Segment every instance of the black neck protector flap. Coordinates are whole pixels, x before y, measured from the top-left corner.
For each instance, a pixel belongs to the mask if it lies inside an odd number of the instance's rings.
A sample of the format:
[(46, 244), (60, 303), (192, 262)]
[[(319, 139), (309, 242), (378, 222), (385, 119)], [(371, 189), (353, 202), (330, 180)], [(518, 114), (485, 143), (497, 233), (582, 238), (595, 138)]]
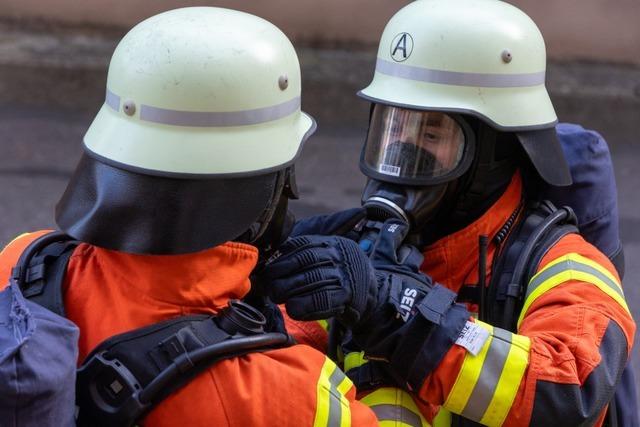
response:
[(244, 177), (216, 178), (208, 177), (204, 179), (154, 176), (122, 169), (93, 158), (85, 153), (82, 158), (64, 194), (56, 207), (56, 221), (60, 228), (74, 238), (100, 247), (129, 253), (161, 255), (192, 253), (214, 247), (235, 238), (245, 232), (273, 202), (277, 171), (261, 175)]

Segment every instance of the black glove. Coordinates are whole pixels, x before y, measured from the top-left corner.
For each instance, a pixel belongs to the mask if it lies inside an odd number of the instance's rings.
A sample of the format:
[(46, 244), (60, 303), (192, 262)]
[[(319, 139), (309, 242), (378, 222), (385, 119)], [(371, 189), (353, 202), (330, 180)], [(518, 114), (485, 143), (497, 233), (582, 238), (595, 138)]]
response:
[(454, 304), (456, 294), (440, 285), (433, 285), (430, 277), (419, 272), (423, 257), (415, 247), (401, 244), (408, 231), (408, 226), (395, 218), (385, 222), (371, 249), (369, 259), (354, 241), (341, 237), (319, 236), (301, 236), (286, 242), (279, 250), (280, 255), (269, 261), (264, 271), (270, 281), (269, 294), (275, 302), (286, 304), (287, 312), (294, 318), (301, 320), (317, 320), (335, 316), (342, 324), (351, 329), (353, 342), (371, 359), (388, 362), (389, 367), (399, 384), (408, 384), (408, 388), (416, 388), (437, 365), (457, 338), (470, 315), (463, 306)]
[(285, 303), (288, 313), (294, 318), (300, 320), (317, 320), (335, 317), (348, 327), (362, 326), (371, 315), (381, 307), (390, 312), (391, 317), (407, 318), (410, 314), (410, 298), (427, 295), (431, 282), (429, 278), (418, 271), (423, 256), (416, 248), (400, 245), (407, 232), (407, 226), (397, 220), (389, 220), (383, 227), (373, 246), (369, 258), (360, 248), (356, 242), (339, 236), (301, 236), (288, 240), (267, 263), (263, 272), (269, 284), (267, 292), (275, 303)]
[(378, 287), (373, 267), (356, 242), (340, 236), (300, 236), (288, 240), (267, 263), (264, 270), (264, 275), (269, 284), (266, 290), (271, 299), (277, 303), (284, 303), (290, 316), (299, 320), (317, 320), (335, 317), (347, 325), (355, 324), (375, 305)]

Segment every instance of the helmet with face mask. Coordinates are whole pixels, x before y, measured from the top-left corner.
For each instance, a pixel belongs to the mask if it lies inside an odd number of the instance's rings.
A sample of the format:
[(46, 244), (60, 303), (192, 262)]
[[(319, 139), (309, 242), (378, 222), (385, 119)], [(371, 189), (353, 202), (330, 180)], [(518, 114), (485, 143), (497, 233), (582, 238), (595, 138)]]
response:
[(135, 26), (116, 47), (109, 68), (105, 102), (84, 138), (84, 154), (56, 210), (56, 220), (60, 228), (76, 239), (109, 249), (142, 254), (180, 254), (204, 250), (230, 240), (254, 243), (285, 215), (287, 197), (295, 197), (293, 166), (305, 139), (316, 129), (313, 120), (300, 110), (301, 82), (298, 58), (289, 40), (278, 28), (261, 18), (237, 11), (210, 7), (195, 7), (169, 11), (152, 17)]
[(455, 231), (479, 217), (497, 198), (506, 187), (517, 167), (517, 159), (521, 146), (541, 178), (551, 185), (567, 185), (571, 183), (568, 167), (555, 133), (557, 118), (545, 87), (546, 55), (544, 41), (537, 27), (528, 16), (513, 6), (498, 0), (417, 0), (401, 9), (387, 24), (381, 39), (373, 82), (358, 94), (372, 103), (369, 131), (360, 162), (361, 171), (370, 178), (363, 194), (363, 203), (374, 217), (397, 216), (410, 222), (413, 230), (418, 231), (430, 223), (440, 220), (441, 232)]

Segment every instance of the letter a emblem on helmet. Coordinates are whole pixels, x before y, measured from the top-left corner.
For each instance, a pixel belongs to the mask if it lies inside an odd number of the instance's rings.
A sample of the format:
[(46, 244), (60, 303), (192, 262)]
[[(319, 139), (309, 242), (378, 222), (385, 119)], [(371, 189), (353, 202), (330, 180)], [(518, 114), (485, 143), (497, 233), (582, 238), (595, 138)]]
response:
[(392, 40), (391, 47), (391, 56), (394, 61), (398, 62), (402, 62), (406, 60), (411, 54), (413, 49), (413, 37), (408, 33), (404, 32), (399, 34)]

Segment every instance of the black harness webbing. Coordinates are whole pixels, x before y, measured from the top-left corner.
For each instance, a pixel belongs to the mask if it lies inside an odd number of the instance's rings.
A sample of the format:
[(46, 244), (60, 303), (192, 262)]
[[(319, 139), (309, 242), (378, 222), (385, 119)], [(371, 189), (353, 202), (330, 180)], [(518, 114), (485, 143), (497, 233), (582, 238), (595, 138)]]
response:
[(564, 236), (571, 233), (578, 233), (576, 217), (571, 208), (565, 207), (558, 209), (549, 202), (543, 202), (528, 208), (522, 220), (508, 237), (503, 248), (494, 259), (492, 271), (493, 275), (489, 283), (487, 300), (489, 305), (484, 311), (487, 315), (487, 319), (481, 319), (501, 328), (515, 332), (517, 319), (523, 304), (527, 286), (530, 279), (535, 273), (541, 260), (548, 251), (552, 247)]
[[(216, 362), (242, 355), (290, 346), (294, 343), (292, 337), (287, 334), (282, 319), (275, 319), (281, 313), (273, 306), (253, 307), (243, 301), (233, 300), (217, 315), (195, 315), (178, 317), (111, 337), (97, 346), (78, 369), (76, 383), (76, 402), (78, 406), (77, 426), (131, 426), (162, 400)], [(59, 315), (64, 316), (63, 285), (68, 261), (79, 242), (60, 232), (53, 232), (34, 240), (23, 252), (12, 272), (12, 279), (17, 282), (24, 296)]]

